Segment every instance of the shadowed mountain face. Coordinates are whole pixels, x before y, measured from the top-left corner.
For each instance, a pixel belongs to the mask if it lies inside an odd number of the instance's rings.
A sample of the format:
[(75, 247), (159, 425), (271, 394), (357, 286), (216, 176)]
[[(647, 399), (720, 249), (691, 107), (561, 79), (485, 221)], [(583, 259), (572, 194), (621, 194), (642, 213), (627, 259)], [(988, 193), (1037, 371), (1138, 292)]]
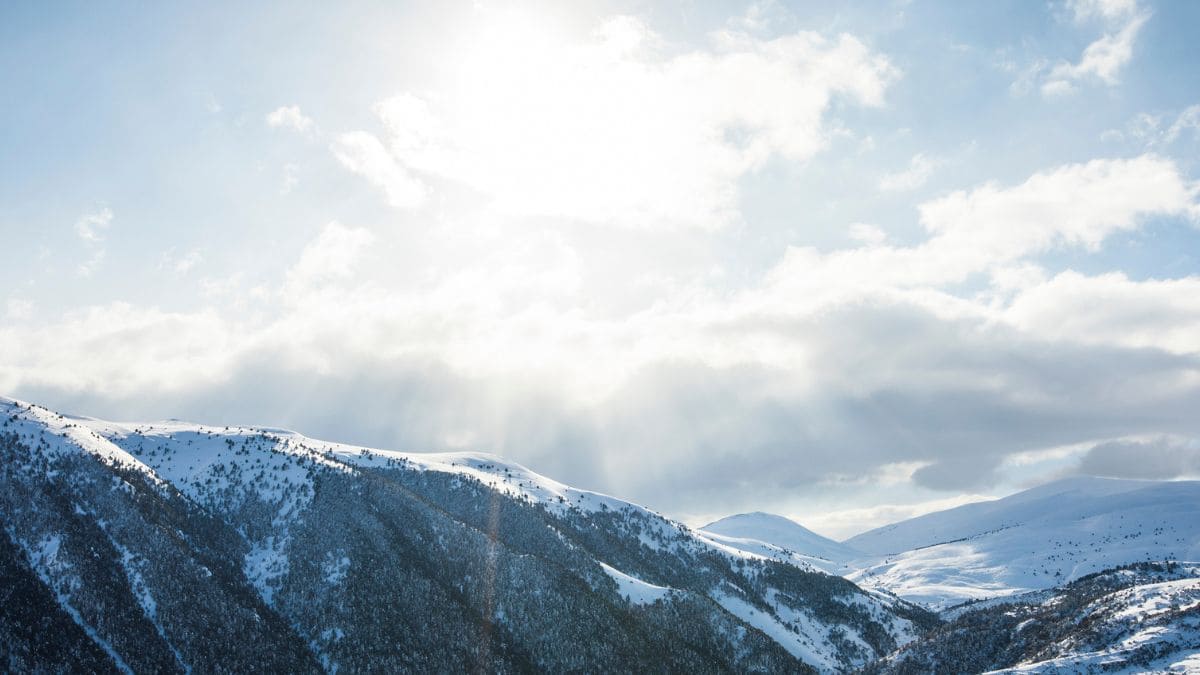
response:
[(8, 399), (0, 401), (0, 572), (9, 599), (0, 615), (0, 652), (11, 670), (52, 669), (152, 672), (232, 670), (277, 672), (447, 670), (611, 670), (764, 671), (846, 670), (861, 667), (919, 636), (938, 621), (919, 608), (791, 562), (781, 550), (758, 553), (733, 547), (635, 505), (565, 486), (494, 457), (467, 453), (432, 455), (391, 453), (324, 443), (284, 431), (181, 424), (125, 425), (64, 416)]

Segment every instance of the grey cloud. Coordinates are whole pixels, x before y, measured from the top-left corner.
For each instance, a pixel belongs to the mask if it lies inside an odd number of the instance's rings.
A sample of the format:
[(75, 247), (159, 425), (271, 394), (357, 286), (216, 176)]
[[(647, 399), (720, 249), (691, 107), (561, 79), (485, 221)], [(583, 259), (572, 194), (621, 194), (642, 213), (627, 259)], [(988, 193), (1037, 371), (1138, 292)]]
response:
[[(67, 411), (119, 419), (178, 417), (219, 424), (249, 423), (288, 427), (318, 438), (407, 450), (449, 450), (448, 438), (463, 434), (470, 448), (502, 454), (560, 480), (641, 502), (666, 512), (766, 509), (833, 476), (868, 475), (893, 462), (927, 462), (913, 477), (919, 485), (942, 490), (986, 489), (996, 479), (995, 468), (1008, 454), (1107, 437), (1160, 434), (1200, 437), (1198, 359), (1154, 350), (1100, 347), (1031, 340), (1007, 329), (966, 320), (950, 321), (906, 305), (863, 304), (800, 320), (754, 328), (807, 344), (811, 366), (799, 371), (752, 364), (723, 368), (687, 360), (646, 366), (611, 397), (587, 407), (568, 400), (552, 380), (466, 377), (433, 360), (376, 361), (346, 357), (327, 373), (294, 370), (266, 351), (244, 358), (229, 381), (174, 395), (151, 392), (122, 400), (99, 393), (25, 389), (12, 394)], [(1155, 476), (1176, 470), (1165, 464)], [(1097, 450), (1093, 463), (1109, 456)]]
[(1096, 445), (1081, 459), (1078, 469), (1078, 473), (1110, 477), (1148, 479), (1169, 479), (1200, 474), (1200, 440), (1182, 440), (1164, 436), (1147, 441), (1111, 441)]
[(939, 490), (959, 490), (995, 484), (998, 462), (995, 457), (982, 457), (960, 456), (939, 461), (920, 468), (914, 472), (912, 478), (915, 483), (924, 487)]

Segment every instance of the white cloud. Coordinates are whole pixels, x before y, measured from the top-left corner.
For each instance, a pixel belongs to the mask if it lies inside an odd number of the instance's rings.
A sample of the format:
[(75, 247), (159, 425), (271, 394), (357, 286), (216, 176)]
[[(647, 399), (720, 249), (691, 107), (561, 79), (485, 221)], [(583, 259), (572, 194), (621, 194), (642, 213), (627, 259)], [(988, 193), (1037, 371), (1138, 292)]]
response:
[(1168, 146), (1177, 142), (1190, 131), (1193, 139), (1200, 139), (1200, 103), (1188, 107), (1178, 113), (1170, 124), (1166, 124), (1167, 114), (1153, 114), (1145, 112), (1138, 113), (1127, 125), (1128, 134), (1151, 148)]
[(1185, 132), (1189, 130), (1193, 132), (1193, 137), (1200, 137), (1200, 104), (1190, 106), (1180, 113), (1166, 132), (1164, 140), (1167, 143), (1172, 143), (1179, 139)]
[[(912, 247), (877, 246), (821, 253), (812, 248), (790, 247), (781, 263), (768, 276), (777, 296), (791, 305), (819, 306), (870, 289), (878, 291), (925, 287), (932, 288), (964, 281), (972, 274), (997, 271), (1023, 258), (1061, 247), (1079, 247), (1094, 251), (1110, 234), (1136, 229), (1146, 217), (1155, 215), (1200, 216), (1197, 186), (1184, 180), (1174, 162), (1150, 154), (1127, 160), (1095, 160), (1036, 173), (1021, 184), (1005, 188), (992, 182), (970, 190), (954, 192), (918, 205), (921, 222), (931, 237)], [(958, 311), (972, 306), (938, 294), (941, 311)]]
[(283, 179), (280, 188), (280, 194), (285, 195), (290, 194), (299, 183), (299, 177), (298, 175), (299, 167), (292, 163), (288, 163), (283, 166)]
[(778, 0), (756, 0), (750, 3), (743, 15), (730, 19), (729, 25), (753, 33), (763, 32), (770, 28), (786, 23), (792, 16)]
[(823, 118), (834, 97), (869, 106), (880, 105), (887, 85), (897, 74), (887, 61), (849, 34), (830, 39), (805, 31), (765, 41), (736, 31), (716, 34), (712, 48), (664, 56), (658, 46), (662, 40), (636, 18), (618, 17), (601, 26), (589, 42), (560, 39), (554, 30), (518, 12), (493, 13), (458, 63), (454, 85), (425, 93), (406, 92), (380, 103), (376, 109), (387, 130), (388, 156), (375, 138), (361, 131), (343, 137), (379, 171), (363, 172), (340, 154), (343, 162), (381, 187), (407, 181), (405, 169), (460, 182), (491, 198), (499, 211), (517, 215), (567, 218), (637, 229), (713, 229), (737, 220), (738, 180), (773, 157), (804, 161), (826, 146), (830, 133)]
[[(711, 500), (734, 504), (752, 481), (761, 505), (785, 504), (798, 488), (858, 472), (880, 472), (941, 490), (992, 477), (1008, 456), (1093, 439), (1144, 433), (1200, 433), (1187, 411), (1200, 403), (1200, 381), (1191, 352), (1196, 281), (1157, 285), (1125, 279), (1090, 281), (1043, 274), (1035, 256), (1057, 247), (1091, 248), (1155, 215), (1185, 215), (1195, 210), (1196, 191), (1169, 160), (1149, 155), (1050, 168), (1013, 185), (986, 184), (926, 201), (917, 211), (928, 238), (911, 246), (891, 245), (877, 227), (851, 228), (862, 246), (827, 252), (793, 248), (771, 273), (734, 291), (716, 291), (699, 278), (663, 286), (641, 304), (612, 306), (595, 300), (611, 287), (637, 289), (637, 278), (595, 254), (596, 240), (577, 240), (553, 225), (486, 228), (439, 228), (411, 256), (435, 260), (408, 270), (388, 234), (331, 222), (315, 234), (283, 278), (265, 288), (213, 287), (212, 307), (183, 314), (119, 304), (88, 308), (43, 325), (0, 323), (0, 352), (23, 356), (0, 364), (0, 391), (63, 392), (111, 400), (170, 391), (185, 403), (159, 414), (189, 414), (185, 404), (199, 400), (241, 420), (304, 425), (309, 433), (345, 434), (390, 447), (436, 449), (466, 438), (547, 472), (666, 508), (693, 509)], [(265, 388), (310, 392), (292, 408), (244, 407)], [(989, 292), (966, 296), (954, 285), (977, 273)], [(638, 243), (661, 234), (604, 231), (602, 239), (629, 237)], [(338, 425), (328, 421), (330, 400), (336, 402)]]
[(164, 312), (155, 308), (138, 307), (125, 303), (111, 303), (68, 312), (52, 324), (32, 326), (25, 331), (0, 330), (0, 353), (21, 353), (21, 362), (0, 361), (0, 390), (13, 391), (19, 386), (29, 388), (48, 387), (71, 392), (106, 392), (114, 398), (152, 392), (180, 392), (227, 378), (243, 344), (233, 338), (238, 337), (213, 310), (187, 313)]
[(1066, 271), (1043, 283), (1029, 288), (1017, 295), (1004, 314), (1005, 320), (1025, 331), (1052, 339), (1094, 344), (1120, 345), (1135, 348), (1153, 347), (1181, 354), (1200, 353), (1200, 276), (1179, 279), (1134, 281), (1121, 273), (1086, 276), (1073, 271)]
[(1107, 20), (1116, 20), (1135, 15), (1138, 10), (1138, 0), (1071, 0), (1067, 3), (1077, 22), (1083, 22), (1089, 19), (1096, 18)]
[(885, 504), (868, 507), (800, 514), (793, 516), (796, 521), (825, 536), (841, 540), (884, 525), (934, 512), (953, 508), (967, 504), (994, 499), (994, 496), (974, 493), (969, 493), (951, 497), (906, 504)]
[(113, 212), (106, 207), (95, 212), (86, 214), (78, 219), (75, 224), (75, 232), (90, 252), (89, 257), (77, 267), (77, 272), (80, 276), (87, 277), (94, 273), (103, 261), (106, 255), (106, 250), (103, 245), (105, 231), (109, 228), (113, 218)]
[(77, 272), (79, 276), (87, 277), (91, 276), (102, 263), (106, 256), (106, 250), (102, 248), (93, 251), (91, 255), (82, 263), (77, 268)]
[(75, 230), (78, 236), (86, 242), (99, 242), (103, 240), (103, 232), (108, 229), (113, 218), (113, 212), (108, 208), (103, 208), (98, 211), (81, 216), (75, 223)]
[(1073, 4), (1077, 20), (1097, 15), (1111, 24), (1120, 24), (1114, 32), (1107, 32), (1087, 46), (1077, 63), (1061, 62), (1050, 70), (1041, 88), (1044, 95), (1052, 96), (1070, 93), (1078, 83), (1095, 79), (1109, 86), (1117, 84), (1120, 71), (1133, 58), (1133, 46), (1139, 31), (1149, 18), (1149, 14), (1137, 12), (1136, 2), (1082, 2)]
[[(1018, 96), (1023, 96), (1033, 89), (1046, 70), (1049, 66), (1049, 62), (1044, 59), (1038, 59), (1018, 71), (1016, 78), (1009, 87), (1011, 93)], [(1017, 70), (1017, 65), (1007, 63), (1001, 66), (1003, 70), (1010, 71)]]
[(352, 132), (339, 135), (331, 149), (340, 163), (349, 170), (362, 176), (385, 193), (390, 204), (396, 208), (409, 209), (419, 206), (424, 202), (426, 191), (425, 186), (395, 159), (377, 138), (365, 132)]
[(939, 159), (928, 157), (920, 152), (912, 157), (908, 167), (902, 171), (886, 174), (880, 179), (879, 188), (884, 191), (909, 191), (914, 190), (924, 185), (941, 163)]
[(266, 124), (272, 128), (287, 128), (305, 134), (312, 134), (316, 129), (316, 124), (312, 119), (303, 114), (298, 105), (282, 106), (269, 113), (265, 117)]
[[(813, 367), (813, 344), (777, 327), (865, 303), (931, 314), (944, 321), (997, 322), (1041, 339), (1126, 346), (1152, 345), (1177, 351), (1192, 343), (1189, 322), (1170, 319), (1186, 315), (1194, 282), (1151, 283), (1108, 278), (1109, 287), (1087, 286), (1088, 297), (1068, 275), (1048, 280), (1029, 258), (1058, 247), (1098, 248), (1111, 234), (1136, 228), (1149, 216), (1196, 214), (1196, 187), (1185, 181), (1172, 161), (1149, 155), (1127, 160), (1101, 160), (1049, 169), (1013, 186), (988, 184), (929, 200), (917, 209), (929, 238), (910, 247), (890, 245), (881, 229), (859, 223), (848, 233), (864, 246), (826, 252), (793, 247), (760, 282), (735, 293), (715, 293), (699, 279), (688, 284), (662, 285), (661, 293), (630, 310), (597, 304), (598, 289), (641, 283), (634, 275), (614, 274), (587, 250), (550, 231), (529, 230), (516, 237), (466, 232), (438, 244), (459, 257), (413, 270), (402, 288), (388, 285), (397, 265), (372, 254), (378, 239), (367, 230), (330, 222), (306, 247), (275, 292), (255, 291), (262, 302), (282, 302), (260, 328), (296, 353), (312, 352), (317, 362), (339, 357), (325, 352), (325, 344), (376, 358), (423, 356), (474, 376), (499, 377), (532, 370), (564, 374), (556, 378), (582, 398), (604, 398), (640, 368), (671, 358), (722, 368), (752, 365), (789, 370)], [(960, 297), (947, 290), (973, 274), (989, 274), (997, 296)], [(1126, 292), (1101, 330), (1087, 323), (1090, 305)], [(1138, 306), (1158, 307), (1156, 323), (1122, 332)], [(221, 303), (236, 306), (236, 300), (222, 296)], [(797, 387), (816, 383), (800, 378)]]
[(362, 254), (373, 240), (373, 236), (367, 229), (347, 227), (337, 222), (329, 222), (320, 232), (317, 237), (307, 244), (301, 253), (299, 260), (288, 270), (286, 285), (291, 293), (301, 293), (318, 289), (327, 284), (352, 277)]
[(32, 315), (34, 305), (33, 301), (21, 298), (9, 297), (6, 302), (6, 315), (9, 320), (17, 321), (29, 319)]
[(884, 244), (888, 238), (886, 232), (879, 227), (875, 225), (863, 223), (855, 223), (850, 226), (849, 231), (849, 236), (851, 239), (867, 246), (878, 246)]
[(203, 261), (203, 256), (199, 249), (192, 249), (182, 253), (177, 252), (173, 247), (162, 254), (159, 264), (159, 269), (166, 270), (179, 274), (185, 274), (192, 270), (195, 266)]
[(1110, 233), (1136, 228), (1144, 216), (1156, 214), (1197, 214), (1197, 186), (1184, 180), (1174, 162), (1151, 154), (1130, 159), (1095, 160), (1082, 164), (1073, 164), (1035, 174), (1020, 185), (1006, 189), (990, 183), (969, 192), (958, 191), (919, 206), (921, 222), (935, 238), (929, 245), (943, 247), (964, 256), (983, 256), (1000, 262), (1061, 245), (1081, 246), (1094, 250)]

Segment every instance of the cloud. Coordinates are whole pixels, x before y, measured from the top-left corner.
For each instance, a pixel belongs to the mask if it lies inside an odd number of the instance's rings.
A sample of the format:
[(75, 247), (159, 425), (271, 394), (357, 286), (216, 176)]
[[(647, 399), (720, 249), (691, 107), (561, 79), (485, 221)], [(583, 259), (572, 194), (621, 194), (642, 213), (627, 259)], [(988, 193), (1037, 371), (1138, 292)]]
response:
[(235, 361), (237, 337), (213, 309), (194, 312), (169, 312), (117, 302), (69, 312), (47, 325), (29, 325), (24, 330), (0, 329), (0, 352), (23, 354), (20, 362), (0, 361), (0, 388), (14, 392), (19, 386), (34, 392), (46, 387), (67, 394), (104, 392), (113, 399), (152, 392), (175, 394), (223, 380)]
[(959, 191), (919, 206), (922, 225), (935, 236), (929, 245), (947, 248), (968, 256), (971, 250), (998, 262), (1060, 246), (1081, 246), (1094, 251), (1109, 234), (1138, 227), (1140, 219), (1151, 215), (1182, 215), (1198, 213), (1197, 186), (1185, 180), (1173, 162), (1150, 154), (1131, 159), (1095, 160), (1036, 173), (1020, 185), (1005, 189), (991, 183), (969, 191)]
[[(91, 414), (157, 418), (171, 415), (292, 427), (313, 435), (394, 448), (432, 450), (448, 448), (452, 439), (473, 438), (477, 449), (499, 452), (557, 477), (672, 510), (685, 511), (753, 501), (778, 504), (834, 475), (858, 474), (901, 462), (921, 462), (919, 484), (946, 490), (981, 485), (999, 460), (1010, 453), (1090, 438), (1152, 432), (1200, 433), (1188, 412), (1200, 403), (1199, 365), (1194, 358), (1045, 341), (969, 319), (948, 322), (914, 305), (876, 301), (767, 325), (692, 326), (727, 341), (730, 352), (747, 354), (740, 361), (721, 367), (662, 351), (631, 373), (620, 387), (593, 400), (573, 390), (570, 369), (530, 367), (520, 354), (512, 362), (505, 342), (486, 333), (515, 327), (443, 312), (440, 327), (416, 305), (362, 302), (363, 286), (350, 285), (293, 305), (290, 313), (266, 325), (248, 326), (209, 311), (184, 316), (117, 305), (99, 308), (30, 334), (0, 330), (0, 347), (19, 349), (24, 361), (0, 372), (8, 392), (18, 378), (20, 395)], [(613, 367), (621, 356), (619, 344), (665, 326), (664, 347), (686, 341), (676, 321), (641, 323), (592, 358), (591, 367)], [(473, 339), (492, 347), (492, 368), (452, 366), (456, 351)], [(807, 356), (790, 365), (755, 363), (754, 348), (773, 340)], [(517, 333), (539, 347), (538, 331), (552, 331), (563, 315), (551, 314)], [(603, 339), (605, 327), (593, 324), (589, 339)]]
[(203, 255), (200, 250), (196, 249), (189, 250), (181, 254), (172, 248), (162, 254), (159, 264), (159, 269), (171, 271), (176, 274), (186, 274), (203, 261)]
[(1099, 444), (1090, 449), (1077, 466), (1077, 472), (1081, 474), (1121, 478), (1152, 479), (1200, 478), (1200, 439), (1162, 436), (1147, 440), (1116, 440)]
[(90, 252), (89, 257), (77, 267), (77, 273), (81, 276), (88, 277), (100, 266), (106, 255), (106, 250), (103, 245), (104, 235), (110, 225), (113, 218), (113, 212), (106, 207), (94, 212), (83, 215), (75, 222), (75, 231), (78, 237), (82, 240), (84, 245)]
[(282, 106), (267, 114), (265, 120), (268, 126), (272, 128), (290, 129), (305, 134), (312, 134), (317, 129), (314, 120), (304, 115), (298, 105)]
[(729, 25), (753, 33), (763, 32), (772, 27), (785, 23), (792, 17), (789, 11), (777, 0), (756, 0), (748, 5), (744, 14), (730, 19)]
[(1164, 142), (1168, 143), (1172, 143), (1179, 139), (1185, 132), (1190, 130), (1194, 137), (1200, 137), (1200, 104), (1190, 106), (1180, 113), (1172, 124), (1165, 133)]
[(34, 305), (33, 301), (23, 298), (9, 297), (6, 302), (6, 316), (9, 320), (16, 321), (26, 320), (32, 316)]
[(826, 146), (831, 133), (823, 118), (835, 99), (865, 106), (881, 105), (886, 87), (898, 74), (888, 61), (848, 34), (830, 39), (807, 31), (765, 40), (730, 30), (713, 35), (711, 48), (666, 55), (659, 46), (664, 41), (636, 18), (619, 16), (600, 26), (590, 40), (578, 42), (558, 38), (555, 31), (518, 12), (493, 13), (462, 55), (453, 88), (424, 92), (402, 92), (375, 107), (387, 131), (384, 142), (363, 131), (342, 136), (342, 145), (352, 145), (358, 151), (337, 150), (344, 164), (386, 190), (392, 203), (408, 204), (391, 185), (408, 185), (407, 172), (440, 177), (469, 187), (490, 199), (500, 213), (555, 217), (643, 230), (715, 229), (738, 220), (738, 179), (763, 167), (772, 157), (803, 162)]
[(850, 226), (848, 232), (850, 238), (855, 241), (868, 246), (879, 246), (885, 243), (887, 239), (887, 235), (885, 231), (876, 225), (861, 223), (855, 223)]
[(835, 539), (842, 540), (874, 528), (934, 512), (954, 508), (966, 504), (993, 499), (991, 495), (972, 493), (914, 503), (894, 504), (886, 504), (869, 507), (793, 515), (793, 519), (816, 532)]
[(1084, 22), (1090, 19), (1097, 18), (1108, 20), (1118, 20), (1132, 16), (1138, 13), (1138, 0), (1070, 0), (1067, 4), (1071, 10), (1076, 22)]
[(935, 490), (958, 491), (990, 486), (996, 484), (996, 471), (1000, 463), (1000, 457), (987, 457), (981, 458), (973, 454), (964, 452), (960, 456), (948, 458), (922, 467), (914, 472), (912, 477), (915, 484), (924, 487)]
[(86, 260), (77, 267), (77, 275), (85, 277), (89, 277), (99, 268), (106, 256), (106, 250), (102, 248), (96, 248)]
[[(930, 238), (912, 247), (875, 246), (822, 253), (811, 247), (789, 247), (781, 263), (767, 274), (772, 296), (792, 306), (817, 306), (871, 289), (876, 291), (939, 287), (965, 281), (972, 275), (984, 273), (1003, 274), (1007, 268), (1032, 255), (1067, 247), (1095, 250), (1113, 233), (1135, 230), (1145, 219), (1155, 216), (1180, 216), (1194, 218), (1200, 213), (1197, 186), (1184, 178), (1173, 161), (1150, 154), (1131, 159), (1094, 160), (1084, 164), (1071, 164), (1036, 173), (1022, 183), (1007, 187), (992, 183), (951, 193), (919, 204), (919, 219)], [(953, 313), (969, 307), (949, 296), (925, 296)]]
[(924, 185), (942, 162), (938, 160), (919, 153), (910, 160), (909, 167), (902, 171), (886, 174), (881, 179), (879, 185), (880, 190), (887, 192), (898, 192), (914, 190)]
[(280, 194), (285, 195), (290, 194), (299, 183), (299, 167), (292, 163), (286, 163), (283, 167), (283, 177), (280, 188)]
[(304, 247), (298, 261), (287, 271), (286, 288), (292, 293), (312, 291), (333, 282), (353, 277), (355, 267), (363, 253), (373, 240), (371, 233), (365, 229), (348, 227), (336, 222), (331, 222), (326, 225), (315, 238)]
[(1018, 293), (1004, 313), (1005, 320), (1023, 330), (1050, 338), (1092, 344), (1113, 344), (1136, 348), (1156, 348), (1180, 354), (1197, 353), (1200, 349), (1200, 276), (1177, 279), (1133, 281), (1120, 272), (1089, 276), (1067, 270), (1042, 283)]
[(1072, 92), (1078, 83), (1093, 80), (1112, 86), (1119, 82), (1118, 76), (1122, 68), (1132, 59), (1134, 42), (1142, 27), (1149, 18), (1149, 13), (1139, 12), (1135, 2), (1096, 1), (1071, 3), (1077, 22), (1096, 17), (1116, 28), (1087, 45), (1077, 63), (1062, 62), (1051, 68), (1041, 88), (1043, 94), (1047, 96), (1063, 95)]
[(362, 176), (385, 193), (389, 204), (397, 208), (410, 209), (421, 205), (425, 201), (426, 189), (424, 184), (412, 175), (383, 145), (377, 138), (365, 132), (351, 132), (339, 136), (332, 147), (335, 156), (343, 166), (354, 173)]
[[(392, 448), (435, 450), (463, 445), (499, 452), (554, 476), (679, 513), (782, 505), (840, 478), (910, 466), (911, 485), (924, 491), (985, 490), (1001, 478), (1010, 457), (1065, 445), (1156, 434), (1199, 437), (1200, 365), (1190, 322), (1196, 281), (1156, 282), (1043, 273), (1036, 257), (1064, 246), (1093, 251), (1115, 233), (1134, 230), (1154, 216), (1189, 217), (1196, 209), (1196, 190), (1169, 159), (1147, 156), (1050, 167), (1012, 185), (987, 183), (925, 201), (915, 212), (927, 238), (910, 246), (892, 245), (871, 227), (853, 230), (866, 245), (826, 252), (794, 247), (767, 274), (734, 290), (712, 288), (701, 278), (659, 288), (645, 299), (630, 268), (602, 256), (604, 240), (625, 237), (643, 243), (650, 234), (616, 230), (582, 241), (551, 225), (433, 228), (415, 252), (392, 246), (389, 232), (331, 222), (314, 234), (281, 279), (251, 291), (232, 281), (202, 309), (182, 313), (122, 304), (99, 305), (40, 323), (0, 325), (0, 353), (22, 355), (0, 363), (0, 390), (69, 410), (128, 418), (176, 416), (290, 426), (310, 434)], [(983, 289), (965, 293), (958, 285), (973, 277)], [(615, 248), (626, 258), (639, 251), (622, 240)]]
[(103, 240), (103, 232), (108, 229), (113, 217), (112, 211), (107, 208), (103, 208), (98, 211), (81, 216), (75, 223), (75, 230), (78, 236), (86, 242), (99, 242)]
[[(1165, 124), (1164, 115), (1143, 112), (1136, 115), (1127, 125), (1127, 132), (1129, 136), (1142, 142), (1148, 147), (1155, 148), (1170, 146), (1186, 136), (1190, 130), (1193, 139), (1200, 139), (1200, 103), (1188, 107), (1178, 113), (1169, 125)], [(1123, 139), (1125, 134), (1117, 130), (1110, 130)]]

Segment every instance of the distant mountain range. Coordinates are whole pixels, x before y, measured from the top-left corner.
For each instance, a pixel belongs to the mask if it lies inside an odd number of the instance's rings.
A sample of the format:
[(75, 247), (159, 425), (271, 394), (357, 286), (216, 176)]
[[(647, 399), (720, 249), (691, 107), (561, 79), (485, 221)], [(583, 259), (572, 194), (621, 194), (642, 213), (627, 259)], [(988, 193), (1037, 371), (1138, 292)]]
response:
[[(1174, 562), (1200, 559), (1200, 486), (1193, 483), (1145, 483), (1076, 479), (899, 523), (837, 543), (779, 516), (759, 513), (730, 516), (697, 531), (638, 505), (567, 486), (491, 455), (398, 453), (323, 442), (279, 429), (205, 426), (178, 422), (122, 424), (64, 415), (33, 405), (0, 397), (0, 662), (8, 671), (171, 672), (547, 671), (830, 672), (963, 672), (1010, 667), (1049, 668), (1087, 657), (1097, 663), (1187, 665), (1195, 645), (1198, 566)], [(967, 631), (990, 647), (964, 656), (956, 631)], [(1159, 627), (1152, 635), (1132, 631), (1137, 620)], [(1107, 629), (1080, 633), (1079, 621)]]
[(1079, 477), (1061, 480), (994, 501), (970, 504), (879, 528), (851, 538), (846, 544), (876, 556), (854, 562), (848, 577), (862, 585), (885, 589), (907, 598), (939, 609), (961, 601), (1047, 588), (1119, 565), (1142, 561), (1169, 560), (1200, 561), (1200, 481), (1158, 482)]
[(1053, 587), (1092, 573), (1137, 561), (1200, 561), (1200, 482), (1124, 480), (1073, 476), (996, 500), (974, 503), (880, 527), (839, 543), (822, 537), (785, 518), (761, 513), (731, 516), (702, 528), (750, 551), (766, 543), (794, 552), (797, 560), (809, 562), (826, 571), (841, 574), (863, 586), (883, 590), (938, 610), (969, 600), (998, 597)]
[(863, 552), (817, 534), (795, 522), (782, 516), (759, 512), (730, 516), (704, 526), (702, 531), (730, 545), (749, 551), (766, 552), (760, 545), (767, 543), (785, 550), (794, 560), (833, 573), (841, 572), (850, 562), (863, 556)]

